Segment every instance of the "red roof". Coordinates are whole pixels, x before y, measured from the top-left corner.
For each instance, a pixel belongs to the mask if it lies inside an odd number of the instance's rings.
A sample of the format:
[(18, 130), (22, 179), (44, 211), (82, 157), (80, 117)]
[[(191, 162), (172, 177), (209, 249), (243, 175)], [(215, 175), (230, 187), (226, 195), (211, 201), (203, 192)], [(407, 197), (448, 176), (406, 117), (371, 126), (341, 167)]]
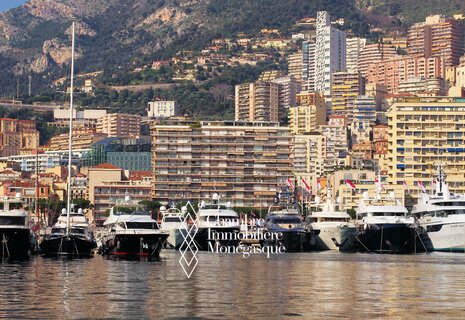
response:
[(98, 165), (93, 167), (93, 168), (104, 169), (122, 169), (109, 163), (103, 163)]

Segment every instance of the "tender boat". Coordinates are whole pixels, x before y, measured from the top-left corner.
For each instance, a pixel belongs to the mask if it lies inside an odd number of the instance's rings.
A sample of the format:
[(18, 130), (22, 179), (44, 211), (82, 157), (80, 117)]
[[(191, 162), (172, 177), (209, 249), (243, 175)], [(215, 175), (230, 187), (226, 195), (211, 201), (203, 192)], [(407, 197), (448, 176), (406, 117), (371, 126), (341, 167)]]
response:
[(162, 221), (160, 227), (161, 230), (169, 232), (168, 238), (165, 244), (165, 247), (170, 248), (179, 249), (183, 243), (186, 237), (187, 229), (187, 224), (185, 220), (185, 214), (187, 211), (187, 207), (182, 207), (180, 210), (174, 207), (167, 209), (163, 205), (160, 209), (162, 216)]
[(196, 216), (197, 233), (193, 236), (199, 250), (209, 251), (216, 250), (216, 246), (238, 246), (240, 241), (236, 235), (240, 232), (240, 221), (238, 213), (233, 210), (230, 203), (220, 203), (218, 194), (214, 192), (211, 203), (201, 202)]
[(412, 214), (417, 217), (424, 236), (423, 240), (428, 251), (465, 252), (465, 196), (451, 193), (445, 180), (445, 176), (442, 165), (438, 166), (438, 177), (435, 188), (435, 192), (431, 195), (425, 192), (422, 192), (417, 204), (412, 208)]
[[(356, 241), (356, 234), (357, 228), (355, 224), (350, 222), (350, 217), (348, 213), (336, 210), (336, 206), (331, 196), (331, 190), (327, 190), (328, 197), (326, 202), (323, 206), (321, 211), (314, 211), (306, 218), (311, 221), (310, 224), (313, 236), (311, 240), (312, 247), (316, 250), (328, 250), (351, 251), (355, 249)], [(319, 200), (318, 197), (316, 200), (318, 205)]]
[(356, 223), (358, 226), (357, 238), (361, 246), (361, 250), (378, 253), (411, 253), (415, 251), (416, 237), (417, 233), (415, 228), (414, 217), (407, 217), (408, 211), (399, 201), (395, 199), (393, 191), (385, 198), (381, 198), (381, 188), (380, 183), (378, 183), (376, 195), (373, 199), (369, 199), (368, 192), (364, 192), (356, 210), (357, 214), (357, 218)]
[(305, 250), (308, 244), (308, 234), (303, 222), (303, 220), (295, 204), (290, 202), (281, 202), (277, 196), (274, 203), (269, 207), (268, 212), (265, 218), (265, 222), (264, 227), (267, 233), (281, 233), (282, 239), (280, 240), (266, 241), (262, 243), (262, 245), (283, 246), (286, 252), (300, 252)]
[(78, 209), (77, 213), (74, 210), (74, 206), (72, 206), (69, 216), (66, 209), (62, 209), (62, 212), (57, 221), (52, 227), (49, 233), (46, 234), (39, 245), (40, 251), (43, 255), (50, 256), (61, 256), (84, 257), (88, 257), (93, 255), (93, 251), (96, 247), (96, 243), (91, 229), (82, 209)]
[(125, 202), (114, 206), (110, 210), (110, 214), (108, 218), (104, 223), (105, 230), (101, 240), (102, 246), (101, 250), (103, 254), (110, 255), (131, 257), (132, 256), (152, 258), (157, 258), (169, 235), (169, 232), (160, 230), (157, 221), (152, 218), (150, 212), (143, 206), (139, 204), (130, 202), (129, 197), (126, 196)]
[(28, 215), (24, 208), (24, 204), (19, 195), (15, 198), (11, 197), (5, 197), (0, 200), (0, 235), (1, 245), (0, 254), (2, 258), (19, 259), (25, 259), (29, 257), (31, 245), (30, 242), (30, 231), (28, 219)]

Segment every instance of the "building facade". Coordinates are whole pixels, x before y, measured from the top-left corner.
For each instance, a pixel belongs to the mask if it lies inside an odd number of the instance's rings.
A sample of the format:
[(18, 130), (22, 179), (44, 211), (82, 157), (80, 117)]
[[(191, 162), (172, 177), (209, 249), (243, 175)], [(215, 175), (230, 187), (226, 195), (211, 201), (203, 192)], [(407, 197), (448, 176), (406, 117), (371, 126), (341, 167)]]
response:
[(464, 140), (465, 128), (465, 102), (459, 98), (403, 98), (394, 102), (388, 113), (389, 127), (389, 151), (388, 155), (389, 171), (389, 181), (394, 184), (403, 184), (404, 180), (410, 189), (417, 185), (417, 181), (421, 181), (426, 188), (431, 188), (436, 167), (440, 163), (445, 164), (445, 171), (447, 175), (447, 181), (452, 192), (465, 193), (465, 144)]
[(152, 137), (152, 157), (153, 171), (152, 198), (165, 203), (181, 199), (196, 201), (209, 199), (216, 192), (227, 201), (231, 201), (236, 206), (247, 206), (260, 207), (263, 203), (270, 204), (281, 187), (287, 185), (287, 179), (292, 176), (291, 147), (291, 136), (288, 128), (265, 123), (223, 122), (172, 122), (153, 124), (151, 129)]
[(116, 113), (114, 114), (107, 114), (103, 117), (99, 118), (97, 126), (97, 132), (106, 134), (110, 137), (123, 137), (138, 138), (141, 133), (141, 115), (124, 114), (120, 114)]
[(360, 73), (356, 72), (341, 71), (333, 73), (332, 86), (332, 93), (331, 100), (332, 104), (331, 109), (331, 114), (338, 115), (344, 115), (351, 124), (353, 117), (354, 102), (357, 97), (365, 94), (365, 83), (363, 78)]
[(157, 101), (152, 101), (148, 103), (148, 107), (147, 112), (148, 117), (163, 118), (167, 118), (171, 117), (176, 116), (176, 108), (175, 101), (161, 100), (155, 100)]
[(8, 118), (0, 118), (0, 156), (3, 157), (22, 154), (30, 154), (38, 148), (39, 144), (39, 133), (36, 129), (36, 125), (35, 121), (29, 120), (20, 120)]

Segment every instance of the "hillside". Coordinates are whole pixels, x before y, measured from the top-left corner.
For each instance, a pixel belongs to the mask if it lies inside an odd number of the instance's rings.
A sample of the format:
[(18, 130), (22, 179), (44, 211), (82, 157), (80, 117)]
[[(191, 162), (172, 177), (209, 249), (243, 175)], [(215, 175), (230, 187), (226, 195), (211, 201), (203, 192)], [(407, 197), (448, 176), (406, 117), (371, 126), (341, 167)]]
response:
[(421, 20), (429, 13), (456, 13), (465, 9), (463, 1), (453, 0), (435, 1), (394, 0), (236, 0), (31, 0), (22, 6), (0, 14), (0, 71), (4, 76), (0, 77), (0, 95), (11, 95), (15, 93), (17, 82), (21, 92), (27, 87), (28, 75), (32, 75), (34, 88), (49, 86), (52, 81), (67, 74), (66, 66), (70, 59), (69, 38), (69, 26), (73, 19), (77, 21), (77, 72), (101, 70), (124, 70), (148, 63), (156, 59), (171, 58), (178, 50), (201, 49), (213, 38), (230, 36), (240, 32), (255, 34), (262, 28), (278, 28), (284, 31), (301, 17), (314, 16), (317, 10), (327, 10), (335, 18), (344, 17), (346, 21), (345, 28), (350, 29), (356, 34), (367, 35), (370, 26), (380, 25), (387, 29), (403, 31), (413, 22)]

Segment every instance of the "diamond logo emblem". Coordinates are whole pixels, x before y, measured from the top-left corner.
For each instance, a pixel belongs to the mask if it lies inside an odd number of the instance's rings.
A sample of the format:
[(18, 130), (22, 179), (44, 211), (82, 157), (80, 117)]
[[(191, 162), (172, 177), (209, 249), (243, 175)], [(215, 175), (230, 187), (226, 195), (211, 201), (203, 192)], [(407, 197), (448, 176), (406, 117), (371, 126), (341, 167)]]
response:
[[(198, 263), (198, 260), (196, 256), (199, 250), (197, 245), (194, 239), (196, 234), (197, 234), (198, 228), (197, 224), (195, 220), (188, 211), (184, 218), (184, 220), (180, 229), (181, 234), (184, 240), (179, 250), (181, 254), (181, 258), (178, 260), (181, 266), (187, 277), (190, 278)], [(188, 204), (192, 209), (192, 206), (189, 202)], [(188, 225), (191, 220), (192, 224)]]

